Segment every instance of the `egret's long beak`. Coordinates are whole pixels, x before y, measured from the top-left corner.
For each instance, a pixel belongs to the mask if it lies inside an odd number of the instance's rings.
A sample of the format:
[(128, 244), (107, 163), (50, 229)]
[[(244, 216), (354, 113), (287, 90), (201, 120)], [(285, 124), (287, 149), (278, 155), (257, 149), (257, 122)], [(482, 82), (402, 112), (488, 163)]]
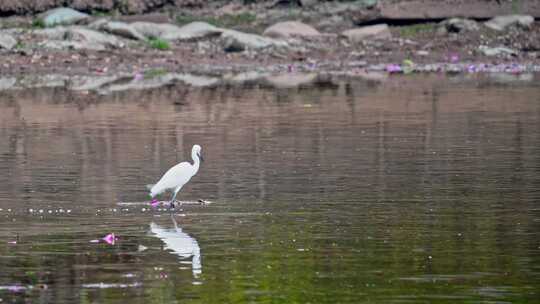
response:
[(198, 155), (202, 163), (204, 160), (204, 159), (201, 153), (198, 154)]

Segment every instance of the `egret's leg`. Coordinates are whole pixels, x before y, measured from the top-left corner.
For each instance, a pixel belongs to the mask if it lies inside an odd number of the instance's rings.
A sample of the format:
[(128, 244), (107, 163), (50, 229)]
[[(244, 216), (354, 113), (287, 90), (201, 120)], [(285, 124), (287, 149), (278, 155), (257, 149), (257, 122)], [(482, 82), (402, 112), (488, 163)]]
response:
[(177, 194), (181, 188), (182, 187), (178, 187), (174, 190), (174, 194), (170, 202), (170, 205), (173, 209), (175, 206), (174, 204)]

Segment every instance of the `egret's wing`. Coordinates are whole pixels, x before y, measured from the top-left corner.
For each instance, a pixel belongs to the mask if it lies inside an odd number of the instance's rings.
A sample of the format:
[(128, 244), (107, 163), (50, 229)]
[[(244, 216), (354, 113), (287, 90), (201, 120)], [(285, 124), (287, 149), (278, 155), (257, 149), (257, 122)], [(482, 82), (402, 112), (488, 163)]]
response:
[(191, 178), (192, 174), (192, 165), (186, 161), (176, 165), (168, 170), (158, 182), (154, 187), (157, 189), (165, 189), (176, 188), (177, 186), (181, 186), (185, 184)]

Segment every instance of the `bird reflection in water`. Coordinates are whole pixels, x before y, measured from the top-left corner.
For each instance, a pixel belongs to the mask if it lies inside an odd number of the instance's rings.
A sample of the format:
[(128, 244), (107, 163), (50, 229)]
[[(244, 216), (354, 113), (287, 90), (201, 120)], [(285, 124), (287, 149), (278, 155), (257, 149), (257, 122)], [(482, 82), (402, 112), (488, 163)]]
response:
[(199, 245), (195, 238), (182, 231), (182, 227), (179, 227), (173, 215), (170, 215), (174, 225), (174, 228), (165, 228), (160, 226), (153, 222), (150, 224), (151, 232), (157, 237), (165, 243), (164, 249), (173, 251), (171, 253), (179, 256), (182, 260), (187, 259), (191, 259), (192, 265), (192, 271), (195, 278), (196, 278), (202, 273), (201, 256)]

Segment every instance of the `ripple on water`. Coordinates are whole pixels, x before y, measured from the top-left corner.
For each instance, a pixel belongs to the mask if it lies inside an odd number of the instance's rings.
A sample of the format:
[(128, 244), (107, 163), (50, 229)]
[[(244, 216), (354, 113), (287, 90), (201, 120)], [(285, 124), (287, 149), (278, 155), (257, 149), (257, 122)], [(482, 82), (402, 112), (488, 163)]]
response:
[(474, 272), (476, 273), (464, 274), (452, 274), (424, 275), (408, 277), (402, 277), (398, 279), (404, 281), (421, 282), (451, 282), (455, 281), (474, 280), (482, 278), (487, 277), (495, 276), (497, 274), (491, 273)]

